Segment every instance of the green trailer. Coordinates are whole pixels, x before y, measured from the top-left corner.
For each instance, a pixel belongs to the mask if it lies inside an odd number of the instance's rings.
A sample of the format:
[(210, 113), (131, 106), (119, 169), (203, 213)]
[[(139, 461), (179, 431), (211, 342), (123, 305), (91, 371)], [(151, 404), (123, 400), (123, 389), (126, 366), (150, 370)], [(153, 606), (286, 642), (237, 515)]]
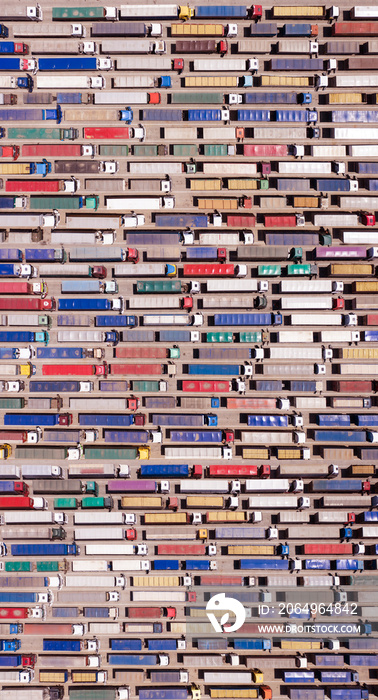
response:
[(182, 281), (175, 279), (169, 279), (165, 280), (138, 280), (136, 284), (136, 293), (182, 293)]
[(8, 139), (25, 140), (58, 140), (62, 141), (67, 140), (74, 140), (78, 138), (79, 134), (78, 130), (73, 128), (33, 128), (11, 127), (7, 129), (8, 135)]
[[(15, 459), (32, 460), (63, 460), (67, 458), (69, 453), (67, 448), (63, 447), (53, 447), (49, 448), (45, 447), (24, 447), (16, 446), (14, 457)], [(56, 480), (55, 484), (58, 485), (60, 482)]]
[(244, 332), (240, 332), (239, 335), (239, 342), (242, 343), (261, 343), (263, 340), (263, 335), (262, 331), (246, 331)]
[(176, 144), (171, 147), (173, 156), (183, 157), (184, 158), (189, 157), (193, 157), (198, 155), (198, 148), (196, 144)]
[(76, 498), (55, 498), (54, 501), (54, 509), (59, 510), (75, 509), (74, 510), (78, 509), (78, 502)]
[(203, 144), (203, 155), (211, 157), (227, 157), (229, 154), (229, 148), (227, 144)]
[(56, 561), (51, 560), (47, 561), (40, 561), (36, 562), (36, 570), (39, 572), (53, 572), (66, 571), (66, 565), (64, 561)]
[(139, 448), (115, 447), (84, 447), (84, 458), (90, 460), (103, 460), (134, 459), (138, 459), (139, 455)]
[(233, 333), (229, 331), (225, 331), (223, 332), (208, 332), (206, 335), (206, 342), (213, 343), (232, 343), (233, 341)]
[(287, 267), (287, 276), (305, 276), (314, 274), (313, 265), (308, 263), (304, 264), (289, 264)]
[(261, 264), (263, 265), (258, 265), (258, 276), (270, 276), (268, 277), (277, 276), (281, 276), (281, 265), (273, 264)]
[(98, 196), (86, 196), (86, 197), (74, 195), (66, 195), (46, 196), (30, 196), (30, 210), (37, 210), (76, 210), (83, 209), (81, 208), (96, 210), (99, 204), (99, 200)]
[(159, 392), (160, 388), (159, 385), (159, 381), (149, 380), (133, 380), (132, 385), (133, 391), (138, 392)]
[(116, 687), (100, 688), (93, 687), (89, 688), (75, 688), (71, 686), (68, 691), (69, 700), (115, 700), (119, 697), (118, 693), (118, 689)]
[(195, 93), (191, 92), (185, 92), (179, 91), (172, 94), (171, 97), (171, 104), (180, 104), (185, 103), (197, 105), (202, 104), (215, 104), (219, 105), (224, 103), (224, 97), (223, 93), (199, 92)]
[[(52, 7), (52, 20), (85, 20), (102, 19), (106, 18), (106, 13), (105, 8), (101, 7)], [(117, 19), (114, 16), (113, 19)]]
[(83, 497), (81, 504), (82, 509), (107, 509), (111, 510), (113, 506), (113, 499), (110, 497)]
[(32, 572), (33, 568), (32, 562), (28, 561), (8, 561), (10, 562), (5, 562), (4, 569), (7, 572)]
[(126, 157), (131, 153), (128, 145), (103, 144), (98, 146), (99, 155), (107, 157)]
[(132, 146), (133, 151), (133, 155), (137, 157), (157, 157), (159, 154), (159, 146), (155, 145), (143, 144), (136, 144)]
[(7, 397), (3, 397), (5, 398), (0, 398), (0, 409), (20, 409), (24, 408), (25, 404), (25, 400), (24, 398), (14, 397), (11, 398)]

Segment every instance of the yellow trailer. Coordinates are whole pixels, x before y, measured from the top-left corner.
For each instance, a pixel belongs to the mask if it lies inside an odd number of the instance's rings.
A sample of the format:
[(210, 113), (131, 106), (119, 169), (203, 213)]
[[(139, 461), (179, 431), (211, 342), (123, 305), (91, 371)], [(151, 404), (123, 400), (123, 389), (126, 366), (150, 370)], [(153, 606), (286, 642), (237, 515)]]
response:
[(291, 448), (287, 449), (283, 448), (279, 448), (277, 451), (277, 458), (278, 460), (283, 459), (283, 460), (288, 459), (294, 459), (298, 460), (302, 459), (302, 453), (300, 448)]
[(197, 203), (198, 208), (202, 209), (215, 210), (238, 210), (238, 199), (234, 198), (222, 199), (212, 199), (198, 198)]
[(258, 189), (258, 180), (249, 178), (228, 178), (227, 183), (227, 189), (232, 190), (254, 190)]
[(352, 287), (352, 291), (355, 292), (374, 293), (378, 292), (378, 281), (372, 281), (357, 281), (353, 282)]
[(319, 198), (317, 197), (305, 196), (295, 196), (293, 200), (293, 205), (294, 207), (305, 208), (318, 208), (319, 206)]
[(190, 189), (193, 191), (211, 190), (215, 190), (220, 191), (222, 188), (222, 181), (219, 177), (218, 179), (190, 179)]
[(182, 36), (208, 37), (213, 36), (224, 36), (224, 28), (222, 24), (199, 24), (192, 23), (188, 24), (171, 24), (171, 37)]
[(224, 508), (224, 498), (221, 496), (188, 496), (186, 499), (186, 503), (188, 508)]
[(206, 523), (229, 522), (245, 522), (247, 518), (247, 514), (242, 511), (217, 511), (206, 513)]
[(227, 553), (231, 555), (262, 555), (262, 556), (275, 554), (275, 545), (229, 545), (227, 548)]
[(79, 671), (73, 670), (71, 673), (71, 679), (73, 683), (97, 683), (97, 671)]
[(138, 509), (149, 508), (163, 508), (163, 501), (162, 497), (158, 496), (145, 496), (141, 497), (135, 496), (123, 496), (121, 499), (121, 508), (134, 508)]
[(321, 644), (322, 644), (321, 640), (307, 640), (296, 637), (294, 640), (288, 639), (281, 639), (281, 644), (280, 642), (281, 649), (295, 650), (312, 650), (321, 649)]
[(328, 93), (328, 104), (359, 104), (366, 103), (366, 95), (359, 93)]
[(243, 459), (269, 459), (270, 453), (269, 455), (269, 450), (265, 448), (243, 448), (242, 451), (242, 455)]
[(10, 163), (0, 163), (0, 175), (26, 175), (31, 174), (31, 163), (23, 163), (14, 162)]
[(179, 512), (175, 513), (173, 512), (171, 513), (146, 513), (144, 516), (144, 522), (146, 525), (155, 524), (185, 524), (190, 522), (190, 517), (189, 513), (183, 512)]
[(259, 689), (255, 688), (210, 688), (210, 697), (213, 698), (258, 698)]
[(171, 622), (170, 625), (170, 630), (173, 634), (184, 635), (186, 634), (187, 630), (187, 626), (185, 622)]
[(329, 266), (328, 271), (331, 276), (342, 276), (346, 277), (363, 276), (374, 276), (374, 265), (370, 264), (356, 263), (342, 264), (344, 263), (334, 263)]
[(184, 78), (184, 87), (205, 87), (207, 88), (211, 87), (225, 87), (229, 88), (234, 87), (238, 87), (238, 78), (235, 76), (192, 76)]
[(342, 348), (342, 359), (359, 359), (363, 360), (372, 359), (378, 359), (378, 347), (367, 348), (353, 347), (349, 347), (345, 348)]
[(352, 476), (375, 476), (375, 465), (351, 465), (350, 469), (351, 471)]
[(68, 674), (67, 670), (57, 671), (42, 671), (42, 669), (39, 673), (39, 683), (60, 684), (64, 684), (68, 678)]
[(119, 109), (94, 108), (92, 106), (88, 111), (83, 109), (64, 109), (64, 121), (81, 122), (91, 121), (110, 122), (119, 122)]
[(165, 588), (176, 587), (180, 586), (180, 580), (178, 576), (158, 576), (147, 575), (143, 576), (133, 576), (133, 587), (152, 588)]
[(307, 87), (313, 85), (313, 79), (307, 76), (290, 76), (268, 75), (261, 75), (261, 87), (279, 86), (286, 87)]
[(325, 6), (273, 6), (273, 18), (280, 18), (324, 18), (326, 15), (326, 10)]

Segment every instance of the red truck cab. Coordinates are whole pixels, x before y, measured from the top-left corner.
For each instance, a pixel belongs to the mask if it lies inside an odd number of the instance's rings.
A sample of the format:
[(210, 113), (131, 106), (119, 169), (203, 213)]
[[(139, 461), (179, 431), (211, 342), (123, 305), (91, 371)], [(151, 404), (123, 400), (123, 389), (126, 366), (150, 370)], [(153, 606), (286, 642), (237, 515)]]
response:
[(177, 497), (169, 497), (168, 502), (168, 509), (171, 510), (176, 511), (178, 508), (179, 503)]
[(361, 221), (363, 225), (368, 226), (374, 226), (376, 222), (376, 218), (374, 213), (364, 212), (361, 215)]
[(146, 422), (146, 418), (145, 414), (138, 414), (134, 416), (134, 424), (137, 426), (144, 426)]
[(28, 45), (27, 45), (22, 42), (14, 42), (14, 53), (16, 54), (20, 54), (24, 55), (29, 53), (29, 49)]
[(332, 300), (332, 306), (333, 310), (338, 310), (343, 309), (345, 308), (345, 304), (344, 299), (340, 298), (337, 298)]
[(257, 20), (261, 18), (263, 13), (262, 6), (258, 5), (252, 5), (251, 8), (251, 18)]
[(130, 396), (132, 397), (127, 398), (127, 405), (128, 409), (132, 411), (136, 411), (139, 408), (140, 404), (140, 399), (134, 396)]
[(92, 272), (91, 277), (96, 278), (103, 279), (107, 277), (107, 270), (105, 266), (101, 265), (96, 265), (91, 268)]
[(184, 68), (184, 59), (180, 58), (174, 58), (172, 62), (173, 70), (175, 70), (181, 72)]
[(260, 476), (263, 478), (269, 478), (271, 474), (271, 468), (269, 464), (262, 464), (260, 468)]
[(182, 300), (182, 308), (188, 310), (188, 311), (192, 309), (193, 307), (193, 299), (190, 297), (184, 297)]
[(61, 426), (67, 426), (71, 425), (73, 421), (73, 417), (72, 414), (68, 413), (63, 414), (59, 415), (59, 420), (58, 424)]
[(139, 253), (137, 249), (135, 248), (127, 248), (126, 253), (126, 259), (130, 262), (136, 263), (139, 262)]
[(16, 146), (1, 146), (0, 149), (0, 157), (9, 158), (13, 158), (13, 160), (17, 160), (20, 154), (20, 147)]
[(21, 660), (22, 667), (25, 668), (29, 667), (30, 668), (34, 668), (36, 661), (37, 656), (33, 654), (29, 654), (27, 655), (22, 655)]
[(192, 477), (195, 478), (202, 478), (202, 465), (193, 465)]
[(126, 530), (126, 539), (132, 541), (136, 539), (137, 535), (137, 533), (135, 529), (130, 529)]
[(350, 512), (348, 513), (347, 514), (347, 524), (351, 523), (355, 523), (356, 521), (356, 517), (355, 513)]
[(219, 54), (224, 55), (226, 55), (228, 52), (228, 42), (225, 40), (220, 40), (218, 46), (218, 50)]
[(161, 97), (160, 93), (156, 92), (152, 92), (154, 93), (148, 93), (148, 103), (151, 104), (160, 104), (161, 102)]

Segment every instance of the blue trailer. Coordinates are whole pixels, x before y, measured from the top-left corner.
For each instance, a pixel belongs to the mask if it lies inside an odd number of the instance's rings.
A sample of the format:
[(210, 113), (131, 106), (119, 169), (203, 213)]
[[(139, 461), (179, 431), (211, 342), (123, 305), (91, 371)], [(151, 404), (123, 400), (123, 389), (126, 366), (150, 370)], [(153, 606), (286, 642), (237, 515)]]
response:
[(311, 683), (315, 682), (315, 673), (312, 671), (284, 671), (283, 674), (285, 683)]
[(22, 251), (18, 249), (0, 249), (0, 261), (18, 262), (22, 262)]
[(243, 98), (245, 104), (297, 104), (298, 100), (297, 93), (293, 92), (284, 93), (282, 92), (278, 93), (272, 92), (259, 92), (255, 92), (245, 93)]
[(63, 249), (51, 249), (48, 248), (44, 249), (25, 249), (25, 260), (28, 262), (56, 262), (63, 263), (65, 260), (65, 253)]
[(163, 571), (167, 570), (178, 571), (180, 568), (180, 564), (179, 560), (157, 560), (153, 562), (153, 570), (158, 571)]
[(65, 299), (60, 298), (58, 301), (58, 310), (63, 311), (81, 310), (90, 311), (97, 311), (104, 310), (102, 311), (112, 310), (113, 307), (112, 300), (105, 298), (96, 299), (92, 298), (86, 299), (88, 298)]
[(84, 607), (83, 610), (83, 616), (87, 618), (93, 618), (106, 619), (110, 617), (110, 608), (106, 607)]
[(143, 645), (141, 639), (109, 639), (110, 649), (113, 651), (142, 651)]
[(289, 561), (286, 559), (240, 559), (240, 570), (256, 570), (260, 569), (285, 570), (289, 570)]
[(307, 114), (308, 110), (275, 110), (275, 122), (308, 122)]
[(355, 415), (354, 417), (354, 421), (356, 425), (361, 426), (366, 426), (373, 427), (378, 426), (378, 414), (374, 414), (366, 413), (368, 414), (363, 414)]
[(38, 69), (41, 71), (75, 71), (79, 70), (88, 71), (96, 71), (99, 66), (99, 58), (92, 56), (86, 56), (83, 55), (79, 56), (64, 56), (40, 58), (38, 60)]
[(150, 666), (154, 666), (159, 664), (159, 658), (154, 654), (145, 654), (139, 655), (127, 654), (108, 654), (108, 661), (109, 665), (142, 666), (140, 667)]
[(159, 340), (162, 342), (174, 343), (185, 342), (190, 342), (192, 337), (191, 335), (191, 331), (175, 329), (176, 330), (159, 330)]
[(147, 245), (179, 245), (182, 241), (182, 237), (181, 233), (173, 231), (140, 231), (135, 232), (131, 231), (126, 231), (127, 239), (127, 244), (132, 247), (137, 247)]
[(80, 652), (82, 649), (82, 641), (77, 639), (73, 640), (53, 639), (43, 639), (43, 652)]
[(37, 359), (82, 359), (87, 356), (86, 352), (83, 348), (67, 347), (63, 347), (55, 348), (52, 347), (48, 348), (37, 348)]
[(308, 23), (302, 23), (298, 24), (284, 24), (283, 29), (283, 36), (312, 36), (312, 25)]
[(186, 560), (184, 563), (185, 569), (188, 571), (209, 571), (210, 569), (210, 561), (208, 560)]
[(191, 431), (186, 431), (170, 430), (170, 440), (174, 442), (189, 442), (214, 443), (218, 443), (222, 442), (223, 436), (223, 430)]
[(23, 660), (23, 656), (16, 654), (18, 655), (0, 655), (0, 667), (6, 667), (15, 668), (22, 665)]
[(79, 414), (79, 425), (84, 427), (85, 426), (93, 427), (96, 426), (108, 426), (121, 427), (130, 426), (134, 424), (134, 416), (129, 414)]
[(159, 228), (174, 228), (179, 229), (184, 228), (208, 228), (209, 220), (207, 214), (179, 214), (175, 213), (171, 214), (161, 214), (157, 213), (155, 216), (155, 225)]
[(61, 93), (56, 94), (56, 100), (58, 104), (87, 104), (87, 96), (84, 94), (76, 92), (74, 93)]
[(350, 426), (351, 421), (350, 420), (350, 415), (338, 414), (319, 414), (316, 418), (317, 424), (322, 427), (346, 427)]
[(0, 109), (0, 121), (29, 121), (27, 122), (37, 121), (54, 120), (59, 124), (62, 119), (62, 111), (58, 104), (57, 109)]
[(49, 340), (49, 334), (45, 331), (34, 332), (28, 331), (0, 331), (0, 342), (3, 343), (13, 342), (18, 344), (25, 343), (41, 342), (47, 344), (48, 344)]
[(289, 421), (288, 416), (284, 415), (261, 415), (257, 414), (255, 415), (248, 415), (247, 422), (248, 426), (255, 427), (289, 427)]
[(328, 430), (330, 431), (314, 430), (314, 438), (315, 442), (339, 442), (343, 443), (348, 442), (367, 442), (367, 436), (365, 431), (356, 431)]
[(32, 393), (60, 393), (71, 392), (75, 393), (81, 391), (81, 382), (77, 381), (65, 380), (67, 381), (29, 381), (29, 391)]
[(218, 109), (187, 109), (187, 121), (221, 121), (223, 117), (222, 114), (222, 110)]
[(288, 382), (289, 391), (294, 392), (300, 392), (315, 393), (316, 389), (316, 381), (306, 380), (293, 380)]
[(303, 70), (308, 71), (322, 71), (323, 69), (324, 63), (323, 59), (315, 58), (271, 58), (269, 64), (270, 62), (270, 70), (288, 70), (299, 71)]
[(366, 666), (370, 667), (374, 666), (378, 666), (378, 655), (375, 654), (371, 655), (346, 655), (345, 660), (346, 663), (351, 666)]
[(315, 180), (316, 190), (320, 192), (327, 192), (325, 191), (334, 192), (350, 192), (350, 179), (327, 178), (325, 179), (319, 179)]
[(254, 639), (250, 638), (237, 638), (233, 640), (233, 648), (243, 650), (268, 650), (272, 648), (271, 640), (267, 639), (258, 638)]
[(57, 543), (44, 543), (39, 544), (11, 544), (11, 556), (24, 556), (28, 557), (33, 556), (60, 556), (75, 555), (79, 554), (80, 550), (76, 543), (71, 544)]
[(305, 567), (303, 567), (307, 570), (330, 570), (331, 568), (331, 562), (330, 560), (322, 559), (306, 559), (305, 562)]
[(161, 477), (166, 478), (182, 478), (189, 477), (189, 466), (184, 464), (180, 465), (170, 465), (164, 464), (160, 465), (142, 464), (140, 468), (140, 474), (141, 478)]
[(328, 692), (328, 697), (332, 700), (368, 700), (369, 696), (369, 690), (362, 688), (347, 688), (344, 686), (341, 688), (329, 688), (327, 692)]
[(108, 430), (104, 430), (104, 441), (107, 443), (125, 443), (140, 444), (144, 444), (148, 442), (149, 435), (148, 431), (142, 431)]
[(242, 121), (265, 122), (270, 121), (270, 110), (259, 109), (255, 110), (251, 109), (237, 109), (237, 118), (238, 122)]
[(274, 391), (274, 392), (283, 390), (283, 382), (280, 380), (256, 380), (254, 384), (255, 384), (256, 391), (263, 392), (270, 391)]
[(0, 591), (0, 603), (15, 603), (19, 604), (26, 603), (38, 603), (38, 594), (34, 592), (16, 592)]
[(340, 560), (336, 560), (336, 570), (347, 571), (351, 570), (356, 571), (364, 571), (364, 563), (362, 560), (352, 559), (342, 559)]
[(378, 174), (378, 163), (376, 162), (359, 162), (357, 163), (356, 164), (357, 172), (360, 174)]
[(340, 491), (355, 491), (357, 492), (362, 490), (362, 481), (358, 479), (347, 479), (343, 478), (343, 479), (330, 480), (326, 479), (316, 479), (311, 482), (311, 490), (315, 492), (316, 491), (333, 491), (331, 492)]
[[(206, 425), (217, 427), (217, 416), (209, 414), (180, 414), (152, 414), (151, 421), (153, 425), (170, 426), (186, 426), (197, 427)], [(160, 400), (158, 396), (156, 400)]]
[(250, 36), (277, 36), (277, 23), (274, 22), (270, 23), (264, 23), (259, 22), (250, 24)]
[(320, 679), (322, 683), (345, 683), (358, 682), (359, 674), (355, 672), (347, 671), (320, 671)]
[(188, 364), (188, 375), (210, 375), (233, 376), (239, 376), (240, 372), (240, 365), (225, 364), (221, 364), (217, 365), (213, 364)]
[(186, 261), (203, 260), (218, 260), (218, 248), (209, 246), (204, 247), (202, 246), (196, 246), (192, 247), (188, 247), (186, 251)]
[(222, 18), (247, 19), (248, 15), (247, 8), (246, 6), (218, 5), (207, 5), (205, 6), (196, 6), (195, 11), (195, 19), (203, 19), (216, 18), (214, 19)]
[[(378, 511), (365, 511), (363, 514), (363, 522), (377, 522), (378, 520)], [(374, 498), (373, 496), (372, 502), (372, 506), (375, 506), (375, 501), (373, 504)]]
[(158, 110), (154, 109), (142, 109), (142, 121), (156, 121), (160, 122), (171, 121), (183, 121), (183, 110), (177, 109), (162, 109)]
[(44, 413), (32, 414), (25, 413), (17, 414), (4, 414), (4, 426), (44, 426), (67, 425), (67, 414), (42, 414)]
[(127, 316), (129, 315), (107, 315), (95, 316), (95, 327), (134, 327), (138, 325), (138, 317), (133, 315)]
[[(0, 264), (0, 276), (3, 277), (20, 277), (21, 275), (20, 265), (11, 263), (4, 263)], [(0, 198), (0, 209), (1, 207), (1, 201), (7, 198)], [(14, 198), (9, 198), (12, 199)]]
[[(168, 688), (164, 689), (139, 689), (139, 700), (187, 700), (190, 696), (186, 688)], [(166, 651), (173, 650), (172, 642), (175, 644), (175, 640), (162, 640), (162, 645), (161, 650)], [(152, 643), (151, 650), (156, 650), (152, 648), (156, 645)], [(148, 648), (150, 651), (150, 646), (148, 643)], [(173, 648), (176, 649), (176, 646)]]
[(256, 325), (260, 326), (281, 325), (282, 323), (282, 314), (266, 313), (233, 313), (229, 314), (214, 314), (214, 326), (225, 325), (237, 326), (240, 325)]

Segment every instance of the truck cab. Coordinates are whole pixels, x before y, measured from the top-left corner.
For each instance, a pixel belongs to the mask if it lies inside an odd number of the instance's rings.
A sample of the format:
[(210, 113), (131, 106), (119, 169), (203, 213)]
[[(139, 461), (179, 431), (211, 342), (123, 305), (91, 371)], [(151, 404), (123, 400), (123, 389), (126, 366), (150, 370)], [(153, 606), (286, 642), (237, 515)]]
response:
[(130, 106), (118, 112), (120, 122), (121, 121), (123, 121), (127, 124), (131, 124), (131, 123), (133, 119), (133, 112)]

